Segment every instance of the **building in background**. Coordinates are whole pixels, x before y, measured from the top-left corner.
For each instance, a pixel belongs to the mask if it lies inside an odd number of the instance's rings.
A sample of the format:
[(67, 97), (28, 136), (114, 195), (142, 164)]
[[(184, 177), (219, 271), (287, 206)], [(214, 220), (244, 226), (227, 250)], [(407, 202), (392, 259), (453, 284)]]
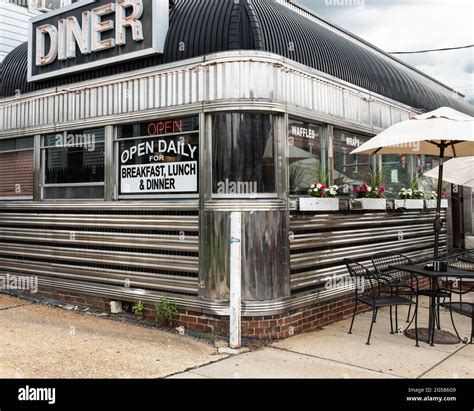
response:
[(6, 55), (19, 45), (28, 40), (28, 22), (30, 18), (41, 13), (33, 9), (29, 9), (27, 0), (0, 0), (0, 63), (2, 62)]

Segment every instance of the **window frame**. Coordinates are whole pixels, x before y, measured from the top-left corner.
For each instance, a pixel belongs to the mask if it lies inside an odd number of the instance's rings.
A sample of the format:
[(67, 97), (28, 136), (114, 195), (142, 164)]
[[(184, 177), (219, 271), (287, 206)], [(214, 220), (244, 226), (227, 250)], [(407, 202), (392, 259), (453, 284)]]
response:
[[(368, 134), (362, 132), (353, 130), (349, 128), (341, 127), (333, 125), (332, 141), (333, 153), (333, 167), (332, 173), (336, 172), (334, 171), (342, 172), (336, 169), (336, 149), (337, 143), (336, 132), (350, 133), (351, 134), (362, 137), (366, 140), (361, 143), (363, 144), (375, 136)], [(369, 156), (369, 167), (378, 172), (383, 170), (380, 169), (381, 159), (379, 162), (380, 155), (354, 154), (357, 161), (357, 156)], [(349, 189), (349, 192), (344, 194), (339, 197), (343, 198), (351, 198), (355, 196), (353, 190)], [(345, 164), (344, 167), (354, 167), (358, 173), (359, 162), (355, 161), (357, 162), (349, 165)], [(365, 180), (366, 184), (370, 181)], [(357, 147), (353, 147), (354, 151)]]
[(328, 170), (328, 177), (332, 174), (332, 170), (329, 169), (329, 138), (327, 130), (329, 125), (319, 121), (315, 120), (297, 116), (289, 115), (286, 130), (286, 138), (285, 143), (288, 147), (286, 149), (287, 153), (286, 163), (288, 168), (287, 178), (288, 196), (290, 198), (297, 198), (302, 196), (302, 194), (291, 193), (290, 178), (289, 161), (290, 157), (289, 155), (290, 145), (289, 143), (291, 122), (297, 122), (307, 123), (313, 126), (319, 127), (320, 133), (319, 137), (320, 141), (319, 160), (322, 168)]
[[(80, 131), (85, 132), (89, 130), (100, 129), (104, 129), (104, 139), (98, 143), (104, 144), (104, 181), (100, 182), (72, 183), (46, 183), (46, 150), (55, 148), (55, 146), (49, 145), (45, 145), (47, 136), (51, 135), (51, 133), (41, 135), (40, 160), (41, 165), (40, 180), (40, 196), (41, 200), (54, 201), (74, 201), (78, 200), (99, 201), (105, 201), (105, 190), (106, 170), (105, 165), (106, 151), (106, 127), (97, 127), (95, 128), (88, 128), (81, 130), (71, 130), (59, 131), (55, 134), (61, 134), (66, 135), (72, 132)], [(59, 198), (45, 198), (45, 189), (52, 188), (64, 188), (66, 187), (104, 187), (104, 192), (102, 197), (74, 198), (67, 198), (63, 197)]]

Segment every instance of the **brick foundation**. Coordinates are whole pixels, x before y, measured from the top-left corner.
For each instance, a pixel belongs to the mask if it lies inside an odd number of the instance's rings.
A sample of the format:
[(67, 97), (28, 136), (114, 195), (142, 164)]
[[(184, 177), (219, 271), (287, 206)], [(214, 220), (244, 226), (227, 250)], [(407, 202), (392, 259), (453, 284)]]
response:
[[(247, 337), (261, 339), (270, 339), (274, 340), (287, 338), (292, 335), (316, 329), (323, 326), (339, 321), (352, 315), (354, 308), (354, 297), (343, 296), (339, 298), (305, 307), (301, 309), (270, 316), (255, 316), (242, 318), (242, 336)], [(228, 318), (199, 314), (187, 311), (179, 315), (176, 323), (190, 329), (205, 332), (224, 335), (228, 335), (229, 326), (229, 322)], [(363, 312), (367, 310), (367, 306), (360, 305), (357, 312)], [(294, 328), (290, 332), (290, 327)]]
[[(319, 303), (296, 310), (288, 311), (281, 314), (269, 316), (242, 317), (242, 336), (260, 339), (282, 339), (302, 332), (311, 330), (339, 321), (352, 315), (354, 304), (353, 295)], [(195, 331), (220, 335), (229, 335), (229, 318), (225, 317), (187, 311), (180, 311), (174, 323), (175, 326), (183, 326), (187, 329)], [(34, 295), (68, 303), (83, 305), (110, 313), (110, 299), (85, 295), (69, 292), (50, 289), (41, 289)], [(143, 315), (145, 321), (155, 321), (155, 311), (152, 305), (145, 304)], [(366, 306), (359, 305), (358, 313), (368, 310)], [(294, 327), (291, 333), (289, 327)]]
[[(353, 293), (327, 301), (321, 302), (295, 310), (288, 311), (280, 314), (268, 316), (254, 316), (242, 318), (242, 336), (259, 339), (270, 339), (274, 340), (287, 338), (291, 335), (313, 330), (352, 316), (354, 305)], [(229, 318), (225, 317), (188, 311), (180, 311), (174, 323), (175, 326), (181, 326), (194, 331), (219, 335), (229, 335)], [(41, 289), (35, 295), (73, 304), (78, 304), (101, 310), (110, 313), (110, 299), (50, 289)], [(155, 321), (155, 311), (152, 305), (145, 304), (143, 315), (145, 321)], [(421, 277), (419, 283), (420, 288), (429, 288), (429, 280)], [(366, 312), (370, 308), (360, 303), (357, 313)]]
[(109, 302), (111, 300), (100, 297), (88, 296), (81, 294), (63, 291), (48, 289), (42, 289), (37, 291), (34, 295), (37, 296), (74, 304), (78, 304), (88, 306), (88, 307), (108, 312), (110, 312), (110, 307)]

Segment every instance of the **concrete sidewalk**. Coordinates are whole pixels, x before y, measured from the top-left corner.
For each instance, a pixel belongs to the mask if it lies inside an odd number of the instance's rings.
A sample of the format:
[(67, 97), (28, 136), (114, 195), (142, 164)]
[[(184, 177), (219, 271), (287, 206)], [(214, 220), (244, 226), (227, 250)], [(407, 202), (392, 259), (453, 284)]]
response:
[(29, 301), (0, 294), (0, 378), (155, 378), (162, 377), (194, 367), (203, 365), (227, 357), (218, 353), (215, 347), (208, 342), (162, 330), (124, 323), (42, 304), (34, 304)]
[[(474, 378), (474, 345), (459, 344), (430, 346), (424, 342), (417, 348), (414, 341), (401, 334), (390, 334), (388, 310), (380, 310), (370, 346), (365, 345), (371, 315), (357, 315), (353, 335), (346, 334), (351, 320), (345, 320), (316, 331), (295, 336), (249, 352), (233, 355), (220, 354), (213, 343), (189, 336), (180, 336), (170, 331), (114, 321), (61, 308), (40, 304), (0, 294), (0, 378), (250, 378)], [(454, 315), (460, 333), (465, 336), (470, 335), (471, 319)], [(427, 300), (423, 300), (420, 309), (420, 327), (427, 324)], [(442, 310), (442, 328), (451, 331), (449, 312)], [(399, 326), (406, 326), (404, 320), (405, 310), (401, 310)]]
[[(430, 346), (425, 343), (420, 343), (420, 347), (415, 347), (415, 341), (409, 339), (402, 334), (390, 334), (389, 309), (380, 311), (373, 332), (370, 346), (365, 345), (372, 314), (364, 314), (356, 317), (353, 334), (348, 334), (350, 319), (333, 324), (320, 330), (299, 335), (272, 344), (260, 350), (231, 357), (217, 363), (201, 367), (173, 376), (173, 378), (474, 378), (474, 345), (463, 344)], [(457, 329), (463, 337), (471, 334), (471, 319), (454, 314)], [(419, 327), (426, 326), (428, 316), (427, 299), (422, 299), (419, 311)], [(452, 331), (451, 322), (448, 311), (442, 309), (441, 314), (442, 329)], [(400, 309), (399, 326), (405, 327), (406, 309)]]

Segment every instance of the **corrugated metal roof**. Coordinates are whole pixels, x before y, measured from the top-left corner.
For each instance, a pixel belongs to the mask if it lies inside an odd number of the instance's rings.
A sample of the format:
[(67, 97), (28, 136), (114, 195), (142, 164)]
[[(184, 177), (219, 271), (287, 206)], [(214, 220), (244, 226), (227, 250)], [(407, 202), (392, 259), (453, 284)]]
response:
[[(283, 56), (373, 92), (419, 109), (430, 110), (443, 106), (449, 106), (473, 115), (474, 109), (460, 98), (455, 98), (449, 89), (388, 57), (384, 57), (379, 51), (373, 51), (345, 37), (273, 0), (176, 0), (170, 16), (170, 25), (164, 54), (119, 64), (42, 82), (30, 83), (26, 82), (27, 60), (27, 47), (26, 43), (13, 50), (5, 59), (3, 65), (3, 79), (0, 93), (4, 96), (11, 96), (18, 90), (26, 92), (85, 80), (186, 59), (220, 51), (243, 49), (265, 50)], [(179, 46), (184, 44), (184, 50)]]

